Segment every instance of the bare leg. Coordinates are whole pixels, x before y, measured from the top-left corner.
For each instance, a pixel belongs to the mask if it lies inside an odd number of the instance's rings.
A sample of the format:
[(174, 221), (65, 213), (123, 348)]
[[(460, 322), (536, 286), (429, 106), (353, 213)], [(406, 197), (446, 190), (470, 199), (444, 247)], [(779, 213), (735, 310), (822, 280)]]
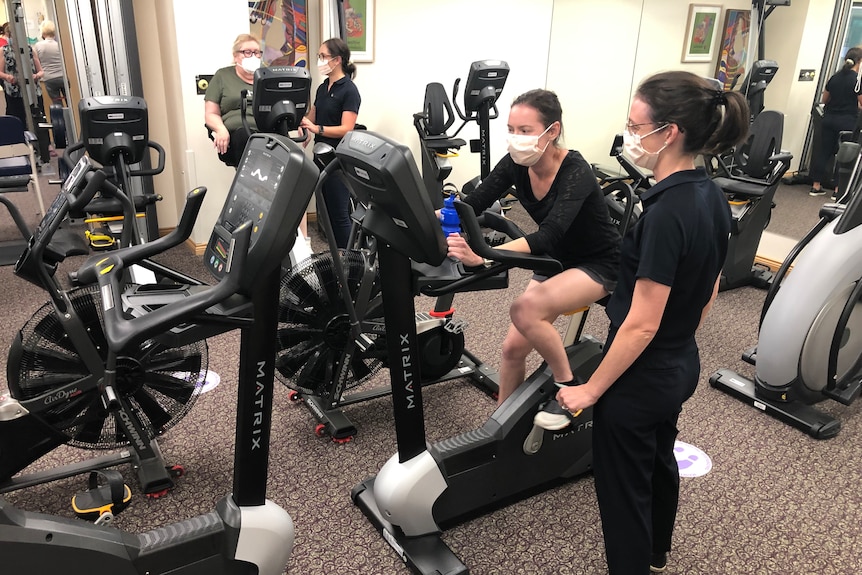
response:
[(559, 332), (552, 322), (560, 315), (587, 306), (608, 294), (603, 287), (580, 269), (569, 269), (540, 283), (532, 280), (524, 293), (515, 300), (510, 309), (510, 315), (514, 325), (518, 331), (542, 357), (548, 364), (557, 382), (567, 382), (572, 380), (573, 376), (566, 352)]
[(502, 404), (525, 379), (525, 362), (527, 355), (533, 350), (532, 346), (520, 333), (514, 325), (510, 325), (507, 335), (503, 343), (502, 358), (499, 377), (498, 405)]

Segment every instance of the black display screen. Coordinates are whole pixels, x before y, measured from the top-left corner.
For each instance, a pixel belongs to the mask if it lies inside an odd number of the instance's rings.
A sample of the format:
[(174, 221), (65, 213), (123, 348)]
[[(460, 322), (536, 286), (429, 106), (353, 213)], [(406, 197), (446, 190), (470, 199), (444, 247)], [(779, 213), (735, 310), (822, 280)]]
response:
[(269, 151), (255, 146), (249, 149), (240, 168), (238, 179), (246, 189), (265, 199), (268, 203), (272, 202), (286, 166), (283, 161), (277, 158)]

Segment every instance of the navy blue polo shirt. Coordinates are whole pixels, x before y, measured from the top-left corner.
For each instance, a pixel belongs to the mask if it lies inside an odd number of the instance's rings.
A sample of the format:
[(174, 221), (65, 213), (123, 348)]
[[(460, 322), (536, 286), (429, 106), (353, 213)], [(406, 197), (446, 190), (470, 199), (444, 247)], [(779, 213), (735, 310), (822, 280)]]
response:
[(710, 299), (715, 282), (725, 261), (731, 224), (731, 213), (725, 196), (717, 184), (710, 180), (703, 169), (675, 172), (642, 194), (643, 214), (623, 240), (620, 271), (617, 286), (607, 306), (612, 335), (619, 328), (629, 311), (637, 278), (646, 278), (672, 288), (657, 334), (647, 349), (664, 350), (685, 347), (692, 343), (704, 307)]
[[(318, 87), (315, 98), (315, 123), (324, 127), (341, 125), (343, 111), (358, 113), (361, 101), (358, 89), (347, 75), (337, 80), (329, 90), (329, 77)], [(334, 146), (338, 145), (340, 138), (327, 137), (324, 129), (324, 135), (315, 135), (315, 142), (323, 142)]]

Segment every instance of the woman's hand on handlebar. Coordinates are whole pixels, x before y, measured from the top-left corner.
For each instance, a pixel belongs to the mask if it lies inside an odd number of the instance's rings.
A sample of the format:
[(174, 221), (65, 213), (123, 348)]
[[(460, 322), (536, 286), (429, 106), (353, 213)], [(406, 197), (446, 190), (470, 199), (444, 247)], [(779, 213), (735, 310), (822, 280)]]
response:
[(450, 233), (447, 238), (448, 250), (447, 255), (460, 261), (467, 267), (476, 267), (484, 264), (484, 259), (473, 251), (462, 236), (455, 233)]
[(219, 154), (225, 154), (228, 148), (230, 141), (230, 134), (226, 127), (223, 124), (221, 127), (213, 131), (213, 138), (214, 146), (217, 150)]

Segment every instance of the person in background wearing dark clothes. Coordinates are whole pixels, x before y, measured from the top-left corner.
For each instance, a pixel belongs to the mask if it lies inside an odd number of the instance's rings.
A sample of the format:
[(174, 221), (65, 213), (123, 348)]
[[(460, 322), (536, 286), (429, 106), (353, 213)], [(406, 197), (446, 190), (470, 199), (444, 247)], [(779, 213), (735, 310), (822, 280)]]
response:
[(830, 157), (835, 155), (839, 146), (839, 133), (843, 131), (852, 131), (856, 128), (859, 109), (862, 104), (862, 88), (860, 84), (859, 69), (862, 62), (862, 48), (855, 47), (848, 50), (843, 67), (829, 79), (822, 94), (821, 101), (824, 105), (824, 114), (821, 126), (820, 146), (813, 150), (810, 174), (812, 185), (809, 195), (820, 196), (826, 194), (821, 186), (821, 182), (832, 179), (826, 177), (826, 166)]
[(555, 398), (562, 409), (573, 412), (593, 406), (594, 476), (610, 575), (644, 575), (665, 570), (679, 498), (679, 471), (674, 452), (678, 418), (684, 402), (693, 394), (699, 380), (700, 360), (694, 334), (713, 304), (728, 246), (731, 216), (725, 195), (702, 168), (695, 169), (695, 158), (702, 153), (718, 154), (744, 140), (748, 132), (749, 109), (741, 93), (716, 90), (709, 81), (689, 72), (674, 71), (656, 74), (641, 83), (634, 96), (624, 134), (624, 148), (638, 166), (652, 170), (657, 183), (641, 195), (643, 213), (623, 240), (618, 283), (606, 308), (610, 324), (602, 361), (586, 384), (562, 388)]
[[(361, 100), (359, 92), (352, 80), (356, 73), (356, 65), (350, 61), (350, 50), (345, 42), (337, 37), (324, 41), (318, 52), (318, 70), (326, 78), (316, 91), (314, 104), (302, 121), (301, 127), (309, 133), (314, 134), (314, 141), (326, 143), (336, 147), (342, 138), (355, 127)], [(322, 192), (337, 246), (343, 248), (347, 247), (351, 228), (350, 191), (339, 177), (331, 177), (324, 182)]]
[[(514, 301), (510, 309), (511, 325), (504, 341), (499, 376), (498, 404), (502, 404), (524, 381), (527, 356), (534, 348), (550, 366), (555, 382), (572, 383), (573, 374), (559, 331), (553, 324), (559, 315), (587, 306), (604, 297), (614, 289), (619, 262), (620, 238), (617, 228), (610, 220), (604, 197), (589, 163), (576, 151), (567, 149), (559, 143), (562, 132), (562, 112), (559, 100), (555, 93), (547, 90), (532, 90), (517, 97), (510, 108), (508, 123), (508, 152), (476, 189), (464, 199), (478, 215), (514, 188), (514, 195), (538, 226), (537, 231), (499, 246), (503, 249), (526, 253), (549, 255), (562, 263), (565, 270), (551, 277), (534, 275), (523, 294)], [(483, 258), (474, 253), (458, 233), (447, 236), (449, 255), (469, 266), (483, 265)]]

